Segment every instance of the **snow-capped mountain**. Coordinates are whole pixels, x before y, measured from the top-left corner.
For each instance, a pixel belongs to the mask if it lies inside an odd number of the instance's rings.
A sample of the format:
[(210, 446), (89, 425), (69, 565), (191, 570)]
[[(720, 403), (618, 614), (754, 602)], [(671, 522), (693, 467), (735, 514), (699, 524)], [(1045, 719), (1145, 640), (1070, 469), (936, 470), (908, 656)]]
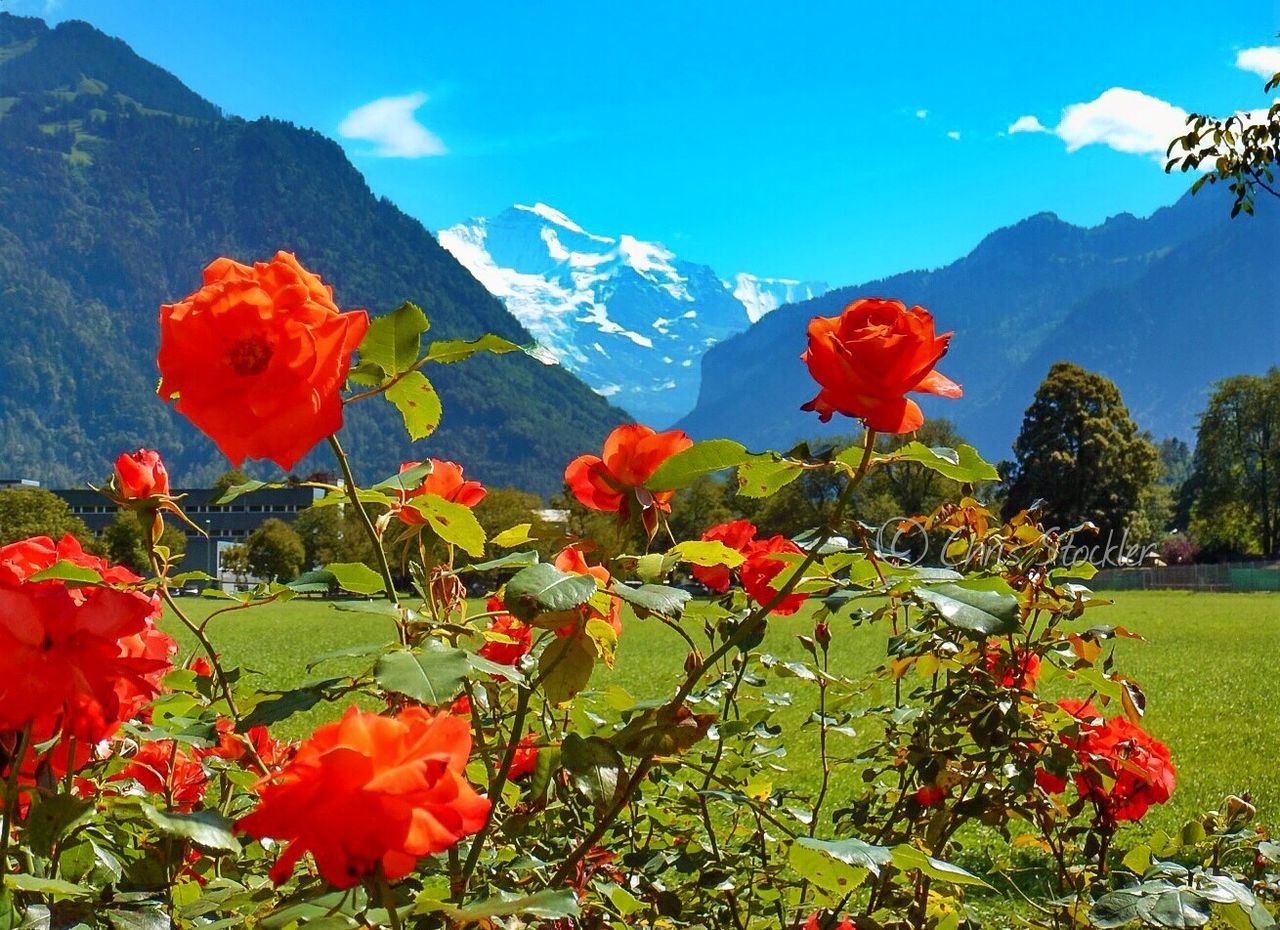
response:
[(709, 347), (742, 330), (780, 305), (821, 295), (828, 290), (825, 283), (763, 278), (741, 273), (723, 281), (709, 266), (683, 260), (661, 244), (642, 241), (628, 235), (606, 236), (589, 233), (555, 208), (541, 203), (531, 206), (517, 205), (489, 219), (478, 219), (440, 231), (437, 238), (493, 295), (498, 296), (547, 351), (595, 390), (642, 421), (656, 427), (667, 426), (691, 410), (698, 396), (702, 356)]

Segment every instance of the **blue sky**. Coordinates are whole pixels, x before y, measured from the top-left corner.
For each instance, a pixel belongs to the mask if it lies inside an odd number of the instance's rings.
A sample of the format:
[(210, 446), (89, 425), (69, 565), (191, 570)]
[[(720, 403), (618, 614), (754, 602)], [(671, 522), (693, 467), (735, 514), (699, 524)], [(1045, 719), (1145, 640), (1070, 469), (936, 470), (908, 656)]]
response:
[(589, 230), (656, 240), (727, 275), (739, 271), (849, 283), (912, 268), (937, 266), (964, 254), (990, 230), (1045, 209), (1085, 225), (1122, 211), (1144, 214), (1179, 197), (1189, 181), (1164, 175), (1152, 150), (1186, 109), (1224, 113), (1265, 105), (1260, 72), (1280, 65), (1280, 3), (1240, 4), (1226, 17), (1201, 2), (1026, 4), (896, 2), (892, 4), (711, 2), (583, 3), (292, 2), (80, 0), (6, 0), (0, 9), (85, 20), (122, 39), (233, 115), (285, 118), (338, 139), (373, 188), (434, 229), (518, 203), (551, 203)]

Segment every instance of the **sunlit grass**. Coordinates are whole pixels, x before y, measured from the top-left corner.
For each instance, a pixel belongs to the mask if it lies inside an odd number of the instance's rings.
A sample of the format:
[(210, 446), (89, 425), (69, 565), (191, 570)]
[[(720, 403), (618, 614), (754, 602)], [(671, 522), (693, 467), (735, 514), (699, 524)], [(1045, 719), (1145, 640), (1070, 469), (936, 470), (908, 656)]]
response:
[[(1124, 641), (1117, 645), (1118, 666), (1142, 683), (1148, 696), (1147, 728), (1171, 746), (1180, 782), (1172, 802), (1148, 815), (1147, 825), (1174, 828), (1199, 811), (1216, 805), (1227, 792), (1251, 791), (1264, 821), (1280, 822), (1280, 676), (1276, 673), (1280, 644), (1280, 594), (1197, 594), (1177, 592), (1118, 592), (1115, 607), (1102, 608), (1095, 621), (1124, 626), (1145, 636), (1145, 642)], [(213, 621), (212, 634), (228, 663), (245, 667), (252, 685), (286, 689), (344, 664), (340, 661), (325, 666), (319, 674), (305, 671), (308, 659), (333, 650), (392, 639), (391, 623), (370, 615), (336, 610), (329, 603), (299, 599), (287, 604), (228, 614)], [(627, 620), (614, 671), (598, 673), (593, 686), (619, 685), (638, 699), (668, 695), (680, 676), (687, 647), (675, 633), (653, 620)], [(791, 678), (770, 682), (769, 690), (793, 690), (796, 702), (779, 713), (788, 733), (787, 777), (803, 783), (817, 778), (811, 730), (799, 730), (813, 706), (812, 686)], [(831, 657), (832, 669), (853, 677), (880, 662), (885, 652), (885, 631), (835, 622)], [(774, 621), (762, 649), (785, 659), (805, 658), (796, 635), (812, 631), (805, 612)], [(339, 714), (342, 708), (326, 705), (289, 719), (276, 727), (281, 734), (297, 737), (310, 731), (319, 721)], [(219, 604), (193, 599), (186, 602), (200, 616)], [(839, 798), (843, 772), (836, 771), (835, 800)]]

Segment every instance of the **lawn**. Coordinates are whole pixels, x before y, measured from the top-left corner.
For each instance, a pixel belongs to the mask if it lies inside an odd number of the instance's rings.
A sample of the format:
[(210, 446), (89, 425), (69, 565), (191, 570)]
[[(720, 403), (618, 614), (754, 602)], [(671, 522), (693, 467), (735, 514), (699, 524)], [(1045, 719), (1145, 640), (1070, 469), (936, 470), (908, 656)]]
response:
[[(1100, 608), (1095, 621), (1122, 625), (1145, 636), (1145, 642), (1123, 641), (1117, 647), (1118, 665), (1144, 685), (1148, 698), (1147, 728), (1170, 745), (1180, 775), (1174, 800), (1149, 815), (1146, 825), (1174, 828), (1199, 811), (1216, 805), (1227, 792), (1251, 791), (1264, 821), (1280, 826), (1280, 678), (1275, 667), (1280, 650), (1280, 594), (1201, 594), (1177, 592), (1115, 592), (1115, 607)], [(325, 602), (297, 600), (288, 604), (229, 614), (214, 621), (212, 635), (228, 661), (254, 671), (250, 681), (263, 687), (286, 688), (314, 677), (304, 669), (308, 659), (333, 650), (390, 639), (391, 625), (377, 617), (337, 610)], [(593, 679), (593, 685), (619, 685), (638, 699), (669, 694), (680, 672), (685, 647), (674, 633), (655, 622), (630, 619), (621, 638), (616, 669)], [(876, 664), (885, 652), (884, 631), (834, 624), (832, 665), (850, 676)], [(775, 621), (763, 649), (784, 658), (804, 657), (794, 635), (812, 630), (803, 614)], [(788, 763), (799, 780), (812, 777), (812, 734), (805, 730), (789, 743)], [(295, 716), (279, 726), (281, 734), (297, 737), (342, 709), (330, 705)], [(797, 705), (787, 709), (789, 733), (803, 721), (812, 705), (809, 696), (797, 695)], [(216, 602), (189, 600), (190, 608), (198, 617), (220, 605)], [(795, 679), (770, 683), (770, 690), (799, 685)], [(191, 639), (181, 637), (186, 650)]]

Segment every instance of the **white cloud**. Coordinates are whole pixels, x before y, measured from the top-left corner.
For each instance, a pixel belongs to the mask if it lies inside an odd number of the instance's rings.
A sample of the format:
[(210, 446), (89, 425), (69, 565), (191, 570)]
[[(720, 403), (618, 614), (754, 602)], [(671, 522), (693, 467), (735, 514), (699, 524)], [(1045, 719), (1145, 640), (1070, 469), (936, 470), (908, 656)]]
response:
[(1186, 111), (1167, 102), (1137, 91), (1116, 87), (1106, 91), (1093, 101), (1065, 107), (1060, 124), (1052, 131), (1066, 142), (1068, 151), (1074, 151), (1086, 145), (1103, 144), (1118, 151), (1137, 154), (1164, 154), (1171, 139), (1185, 132)]
[(1235, 64), (1239, 68), (1257, 75), (1267, 81), (1280, 70), (1280, 46), (1259, 46), (1238, 51)]
[(376, 143), (375, 154), (382, 157), (401, 158), (416, 158), (446, 154), (447, 150), (442, 140), (415, 119), (415, 112), (429, 99), (424, 92), (416, 92), (403, 96), (390, 96), (377, 99), (352, 110), (339, 125), (338, 130), (343, 137)]
[(1120, 152), (1153, 156), (1162, 159), (1171, 140), (1185, 132), (1186, 110), (1141, 92), (1114, 86), (1091, 101), (1066, 106), (1057, 127), (1047, 128), (1033, 116), (1022, 116), (1009, 127), (1009, 134), (1025, 132), (1049, 132), (1063, 140), (1069, 153), (1089, 145), (1101, 144)]
[(961, 137), (961, 132), (952, 130), (946, 133), (947, 137), (955, 141), (959, 141)]
[(1020, 117), (1011, 124), (1007, 130), (1009, 134), (1026, 133), (1043, 133), (1049, 131), (1034, 115), (1025, 115)]
[(915, 116), (920, 119), (927, 119), (929, 111), (926, 109), (919, 109), (915, 111)]

